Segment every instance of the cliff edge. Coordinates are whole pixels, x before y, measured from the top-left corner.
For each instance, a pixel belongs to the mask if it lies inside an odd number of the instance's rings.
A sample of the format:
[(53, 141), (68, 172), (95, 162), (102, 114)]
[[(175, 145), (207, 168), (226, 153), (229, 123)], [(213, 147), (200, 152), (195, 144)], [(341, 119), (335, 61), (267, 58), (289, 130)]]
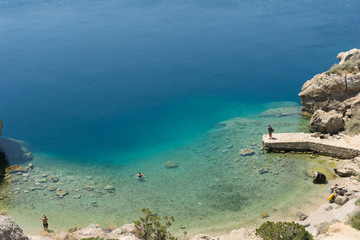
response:
[[(339, 61), (339, 63), (332, 66), (331, 70), (316, 75), (310, 80), (309, 80), (303, 85), (302, 90), (299, 94), (302, 105), (302, 114), (306, 116), (313, 117), (309, 126), (310, 131), (314, 132), (331, 133), (332, 134), (344, 129), (345, 125), (350, 123), (351, 120), (360, 120), (360, 49), (353, 49), (346, 52), (339, 53), (337, 57)], [(328, 130), (332, 128), (331, 132)]]

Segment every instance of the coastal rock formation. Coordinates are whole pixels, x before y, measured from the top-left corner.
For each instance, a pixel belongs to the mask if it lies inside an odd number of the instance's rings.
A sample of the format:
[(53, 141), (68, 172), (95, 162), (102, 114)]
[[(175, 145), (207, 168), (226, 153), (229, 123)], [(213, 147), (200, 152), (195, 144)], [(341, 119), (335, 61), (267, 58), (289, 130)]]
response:
[(343, 115), (333, 110), (329, 112), (326, 112), (322, 110), (317, 110), (311, 119), (309, 126), (309, 130), (312, 132), (317, 132), (334, 134), (337, 133), (344, 128), (344, 126)]
[(4, 152), (0, 152), (0, 178), (3, 177), (4, 173), (5, 175), (5, 170), (8, 165), (8, 161), (7, 160)]
[(3, 240), (29, 240), (29, 239), (23, 232), (23, 231), (10, 216), (4, 215), (0, 215), (0, 239)]
[(338, 54), (339, 64), (335, 65), (328, 71), (317, 75), (303, 85), (302, 90), (299, 94), (302, 105), (302, 115), (311, 116), (318, 110), (322, 110), (328, 112), (334, 110), (340, 114), (345, 121), (345, 122), (352, 118), (354, 114), (360, 110), (360, 49), (352, 49), (352, 50)]
[(7, 138), (0, 138), (0, 151), (5, 153), (5, 154), (10, 165), (17, 164), (19, 164), (27, 161), (32, 160), (33, 157), (31, 152), (29, 152), (25, 146), (27, 145), (25, 142), (19, 141), (13, 139)]

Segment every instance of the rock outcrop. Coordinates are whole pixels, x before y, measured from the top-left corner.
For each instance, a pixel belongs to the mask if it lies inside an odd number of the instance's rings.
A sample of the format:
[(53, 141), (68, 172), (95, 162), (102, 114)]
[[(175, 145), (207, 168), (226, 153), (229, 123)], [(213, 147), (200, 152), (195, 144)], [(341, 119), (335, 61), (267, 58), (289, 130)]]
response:
[[(339, 64), (334, 66), (328, 71), (317, 75), (303, 85), (302, 90), (299, 94), (302, 105), (302, 115), (311, 116), (318, 110), (329, 112), (334, 110), (339, 113), (346, 122), (357, 112), (360, 111), (360, 49), (352, 49), (352, 50), (338, 54)], [(335, 124), (337, 125), (340, 123), (337, 121)]]
[(0, 215), (0, 239), (3, 240), (29, 240), (29, 239), (23, 232), (23, 231), (10, 216), (4, 215)]
[(326, 112), (322, 110), (317, 110), (314, 114), (310, 122), (309, 126), (309, 130), (313, 132), (317, 132), (335, 134), (342, 130), (344, 127), (343, 115), (333, 110), (329, 112)]

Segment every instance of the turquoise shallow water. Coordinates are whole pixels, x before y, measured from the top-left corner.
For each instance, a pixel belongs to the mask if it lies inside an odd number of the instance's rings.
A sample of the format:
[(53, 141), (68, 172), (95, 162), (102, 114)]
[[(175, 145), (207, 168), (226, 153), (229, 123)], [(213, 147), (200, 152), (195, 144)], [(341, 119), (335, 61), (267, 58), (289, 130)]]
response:
[[(149, 207), (156, 212), (175, 216), (178, 227), (183, 226), (195, 232), (201, 229), (213, 231), (228, 229), (258, 222), (260, 212), (269, 210), (271, 217), (286, 212), (312, 189), (304, 173), (311, 163), (303, 156), (282, 155), (264, 156), (261, 150), (261, 137), (270, 122), (277, 131), (306, 131), (306, 122), (297, 113), (281, 117), (259, 116), (265, 110), (285, 106), (298, 106), (299, 102), (297, 95), (303, 83), (317, 73), (327, 70), (336, 60), (336, 53), (356, 47), (359, 41), (354, 34), (360, 30), (359, 2), (352, 0), (338, 2), (301, 0), (291, 1), (278, 0), (232, 1), (157, 1), (99, 1), (95, 0), (69, 1), (26, 1), (0, 0), (0, 117), (4, 123), (3, 136), (27, 141), (32, 146), (34, 170), (24, 183), (23, 176), (12, 176), (14, 182), (1, 186), (2, 194), (12, 193), (0, 203), (0, 207), (7, 209), (27, 231), (36, 232), (39, 228), (33, 221), (45, 212), (49, 216), (52, 228), (57, 229), (97, 222), (105, 226), (130, 222), (138, 216), (142, 207)], [(70, 192), (62, 200), (48, 189), (50, 185)], [(253, 148), (256, 155), (242, 158), (238, 151), (243, 148)], [(133, 177), (139, 171), (147, 175), (146, 182), (138, 182)], [(170, 160), (178, 162), (179, 168), (167, 169), (163, 166)], [(108, 185), (115, 187), (115, 193), (108, 193), (104, 189)], [(53, 175), (60, 179), (57, 183), (50, 182), (48, 178)], [(267, 167), (271, 172), (261, 175), (258, 171)], [(84, 190), (85, 185), (94, 186), (93, 192)], [(40, 189), (31, 190), (38, 184)]]
[[(273, 116), (274, 111), (250, 118), (234, 118), (221, 122), (197, 139), (177, 147), (139, 157), (125, 164), (117, 159), (121, 156), (112, 155), (112, 161), (105, 156), (105, 162), (112, 164), (104, 164), (94, 159), (92, 163), (80, 161), (76, 159), (64, 159), (41, 152), (35, 152), (33, 161), (34, 169), (26, 175), (26, 182), (23, 175), (11, 175), (8, 184), (3, 184), (1, 194), (9, 194), (0, 204), (29, 232), (38, 233), (39, 227), (32, 221), (43, 213), (47, 213), (52, 229), (65, 229), (74, 226), (83, 227), (95, 222), (104, 226), (117, 226), (131, 222), (141, 215), (140, 208), (147, 207), (158, 214), (175, 216), (176, 222), (174, 232), (180, 232), (181, 226), (192, 235), (201, 231), (219, 233), (246, 226), (254, 226), (262, 222), (261, 213), (267, 212), (275, 219), (295, 214), (293, 207), (305, 202), (317, 195), (316, 191), (324, 187), (314, 187), (310, 178), (306, 173), (311, 167), (308, 155), (280, 154), (263, 154), (261, 139), (268, 122), (279, 132), (304, 131), (307, 121), (300, 117), (297, 103), (286, 102), (269, 104), (276, 106), (284, 106), (285, 116)], [(70, 193), (63, 198), (58, 198), (49, 187), (55, 187)], [(253, 149), (255, 154), (249, 156), (241, 156), (240, 149)], [(139, 170), (146, 175), (145, 181), (138, 181), (134, 176)], [(175, 161), (180, 166), (170, 169), (165, 167), (166, 161)], [(106, 190), (107, 185), (115, 188), (114, 193)], [(312, 165), (319, 164), (319, 158), (312, 161)], [(55, 175), (59, 182), (50, 181)], [(261, 174), (262, 169), (267, 171)], [(93, 189), (87, 190), (87, 186)]]

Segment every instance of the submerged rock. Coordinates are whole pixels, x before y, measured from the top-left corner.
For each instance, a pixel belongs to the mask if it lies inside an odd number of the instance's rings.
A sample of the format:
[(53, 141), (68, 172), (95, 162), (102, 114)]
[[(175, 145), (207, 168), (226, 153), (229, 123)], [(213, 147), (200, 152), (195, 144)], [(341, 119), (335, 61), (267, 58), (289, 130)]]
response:
[(90, 186), (84, 186), (84, 189), (88, 191), (90, 191), (94, 190), (94, 187)]
[(114, 193), (115, 192), (115, 188), (112, 186), (107, 186), (106, 185), (105, 190), (110, 193)]
[(166, 168), (177, 168), (179, 165), (177, 162), (173, 161), (167, 161), (165, 165)]
[(51, 181), (55, 183), (59, 181), (59, 179), (55, 176), (51, 176), (50, 178), (50, 182)]
[(241, 156), (249, 156), (255, 154), (255, 151), (251, 149), (240, 149), (240, 151), (239, 152)]
[(55, 193), (59, 198), (63, 198), (65, 196), (69, 194), (69, 192), (59, 189), (56, 189)]

